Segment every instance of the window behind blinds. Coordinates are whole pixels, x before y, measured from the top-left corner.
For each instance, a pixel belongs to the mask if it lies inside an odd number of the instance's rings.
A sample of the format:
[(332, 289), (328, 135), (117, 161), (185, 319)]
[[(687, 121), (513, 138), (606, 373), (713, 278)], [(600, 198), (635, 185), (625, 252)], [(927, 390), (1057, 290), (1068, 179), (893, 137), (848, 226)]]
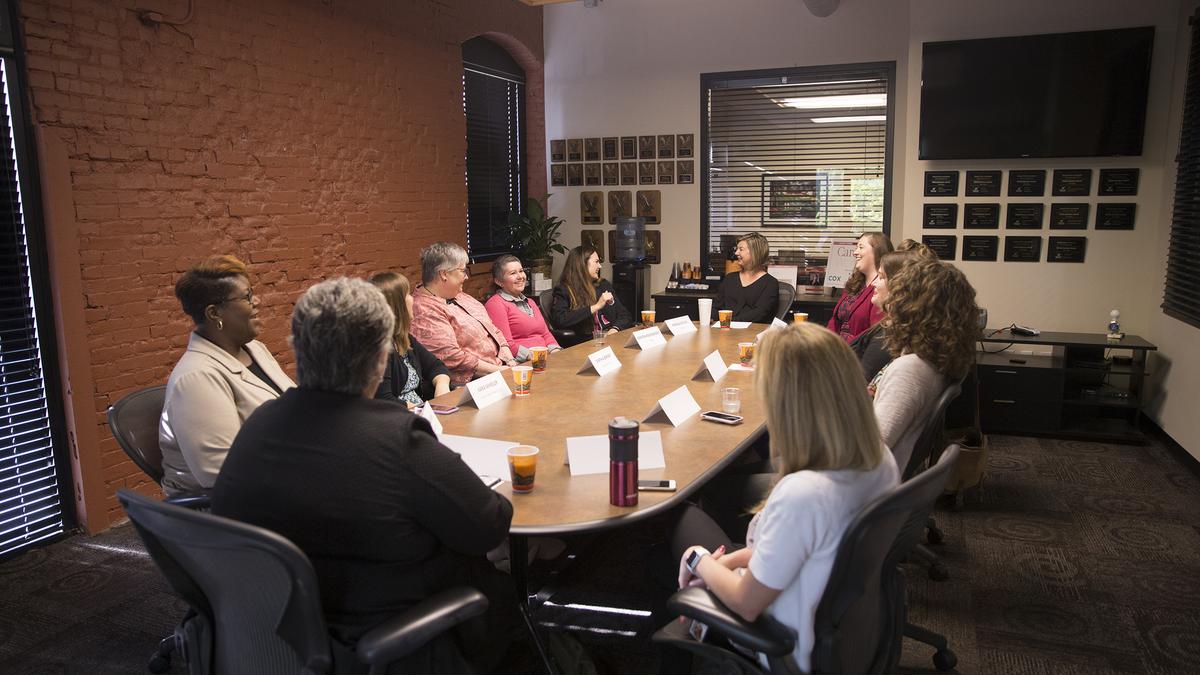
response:
[(16, 65), (10, 55), (0, 53), (0, 123), (0, 317), (0, 557), (64, 533), (68, 516), (64, 510), (64, 476), (57, 464), (52, 420), (57, 425), (58, 413), (48, 407), (47, 378), (39, 332), (34, 278), (31, 272), (30, 234), (26, 227), (22, 185), (31, 178), (28, 163), (18, 163), (18, 137), (15, 131), (24, 127), (13, 122), (21, 110), (13, 87)]
[(1180, 143), (1177, 159), (1177, 175), (1164, 295), (1161, 307), (1167, 315), (1200, 328), (1200, 9), (1189, 21), (1192, 28)]
[(466, 179), (467, 184), (468, 250), (474, 261), (508, 252), (512, 249), (507, 221), (509, 211), (521, 211), (526, 192), (525, 181), (524, 141), (522, 132), (525, 89), (523, 71), (502, 48), (484, 38), (475, 38), (463, 44), (464, 72), (463, 78), (464, 108), (467, 131)]
[(894, 63), (848, 66), (702, 75), (702, 257), (707, 256), (711, 271), (720, 272), (737, 236), (758, 231), (770, 240), (772, 256), (780, 262), (821, 264), (828, 255), (832, 239), (852, 238), (866, 231), (889, 231), (891, 137), (893, 113)]

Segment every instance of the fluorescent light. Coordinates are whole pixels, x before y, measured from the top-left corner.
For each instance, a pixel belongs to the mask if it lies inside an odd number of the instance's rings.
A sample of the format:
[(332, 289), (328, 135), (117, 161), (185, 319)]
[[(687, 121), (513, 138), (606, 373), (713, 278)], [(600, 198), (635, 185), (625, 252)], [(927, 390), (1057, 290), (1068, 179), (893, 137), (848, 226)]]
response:
[(835, 108), (863, 108), (884, 107), (887, 103), (887, 96), (884, 92), (876, 94), (862, 94), (798, 97), (793, 97), (782, 99), (773, 99), (779, 105), (783, 107), (790, 107), (803, 110)]
[(886, 121), (886, 115), (863, 115), (859, 116), (844, 116), (811, 118), (810, 122), (819, 123), (838, 123), (861, 122), (881, 122)]

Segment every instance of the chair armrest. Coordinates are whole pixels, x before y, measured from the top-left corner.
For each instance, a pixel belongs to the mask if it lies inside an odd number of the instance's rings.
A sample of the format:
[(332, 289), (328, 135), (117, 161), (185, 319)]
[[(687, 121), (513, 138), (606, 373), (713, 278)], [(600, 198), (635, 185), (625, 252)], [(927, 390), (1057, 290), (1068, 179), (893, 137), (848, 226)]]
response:
[(781, 657), (791, 654), (795, 646), (796, 632), (763, 613), (755, 622), (748, 622), (725, 606), (711, 591), (697, 587), (688, 587), (677, 592), (667, 601), (667, 607), (670, 612), (698, 620), (737, 644), (772, 657)]
[(173, 505), (199, 511), (208, 511), (211, 507), (211, 489), (202, 488), (197, 490), (180, 492), (166, 498), (165, 502)]
[(574, 330), (566, 329), (551, 329), (551, 333), (552, 335), (560, 345), (567, 343), (573, 342), (576, 336), (576, 332)]
[(456, 587), (438, 593), (381, 624), (367, 633), (358, 641), (356, 651), (360, 660), (371, 665), (386, 664), (408, 655), (441, 633), (468, 619), (482, 614), (488, 608), (488, 600), (480, 591), (469, 587)]

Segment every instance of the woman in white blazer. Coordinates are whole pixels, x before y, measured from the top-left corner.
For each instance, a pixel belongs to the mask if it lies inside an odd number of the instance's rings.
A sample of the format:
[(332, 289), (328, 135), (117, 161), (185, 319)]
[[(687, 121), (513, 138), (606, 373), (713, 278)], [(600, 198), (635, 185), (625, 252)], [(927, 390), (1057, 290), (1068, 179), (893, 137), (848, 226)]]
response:
[(164, 473), (162, 487), (167, 496), (184, 491), (212, 487), (232, 442), (247, 417), (262, 403), (276, 398), (295, 385), (263, 344), (254, 339), (258, 335), (257, 302), (250, 287), (245, 264), (231, 255), (211, 257), (188, 270), (177, 282), (174, 291), (184, 310), (197, 324), (186, 350), (169, 377), (159, 431)]

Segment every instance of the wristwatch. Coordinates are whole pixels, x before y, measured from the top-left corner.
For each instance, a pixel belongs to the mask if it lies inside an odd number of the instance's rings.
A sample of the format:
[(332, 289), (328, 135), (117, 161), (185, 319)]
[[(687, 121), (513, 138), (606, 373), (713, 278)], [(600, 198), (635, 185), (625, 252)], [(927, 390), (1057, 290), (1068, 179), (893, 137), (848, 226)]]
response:
[(702, 548), (696, 548), (690, 553), (685, 564), (687, 568), (692, 575), (696, 575), (696, 568), (703, 557), (710, 555), (710, 552)]

